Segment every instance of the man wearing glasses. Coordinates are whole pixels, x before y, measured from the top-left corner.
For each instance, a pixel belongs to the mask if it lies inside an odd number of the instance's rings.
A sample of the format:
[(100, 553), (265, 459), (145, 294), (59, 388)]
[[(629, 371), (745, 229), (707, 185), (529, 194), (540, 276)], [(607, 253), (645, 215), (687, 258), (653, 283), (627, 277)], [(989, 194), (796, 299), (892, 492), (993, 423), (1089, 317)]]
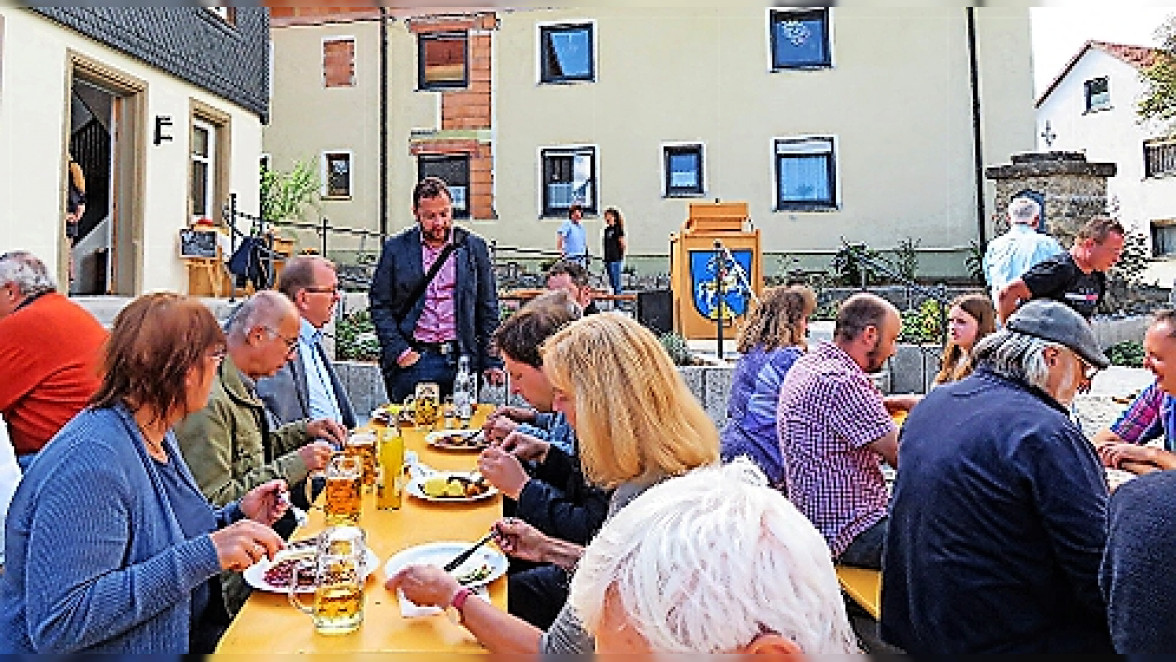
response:
[[(272, 425), (264, 404), (257, 393), (256, 380), (274, 375), (294, 354), (299, 342), (300, 317), (293, 303), (277, 291), (261, 291), (246, 300), (230, 318), (226, 331), (227, 355), (219, 367), (207, 407), (188, 416), (176, 426), (176, 433), (184, 458), (204, 495), (216, 506), (235, 501), (256, 486), (280, 477), (292, 485), (305, 481), (310, 472), (324, 469), (334, 450), (333, 444), (343, 445), (348, 432), (337, 422), (329, 418), (297, 421), (280, 426)], [(234, 615), (249, 594), (238, 573), (223, 578), (226, 605)], [(293, 529), (291, 521), (283, 528), (281, 519), (275, 530), (287, 537)]]
[(1069, 404), (1097, 370), (1109, 365), (1088, 323), (1068, 305), (1042, 298), (1028, 302), (1009, 318), (1005, 328), (983, 339), (973, 350), (976, 371), (966, 379), (934, 389), (913, 409), (903, 425), (883, 566), (881, 634), (886, 641), (914, 654), (1111, 652), (1106, 610), (1098, 584), (1100, 562), (1107, 537), (1107, 481), (1095, 450), (1069, 416)]
[(306, 419), (331, 419), (350, 429), (355, 427), (356, 419), (352, 404), (322, 344), (323, 329), (332, 319), (341, 296), (338, 278), (333, 263), (321, 256), (298, 256), (288, 260), (279, 278), (277, 289), (293, 303), (301, 318), (295, 354), (271, 377), (260, 379), (257, 384), (258, 392), (269, 410), (283, 424)]

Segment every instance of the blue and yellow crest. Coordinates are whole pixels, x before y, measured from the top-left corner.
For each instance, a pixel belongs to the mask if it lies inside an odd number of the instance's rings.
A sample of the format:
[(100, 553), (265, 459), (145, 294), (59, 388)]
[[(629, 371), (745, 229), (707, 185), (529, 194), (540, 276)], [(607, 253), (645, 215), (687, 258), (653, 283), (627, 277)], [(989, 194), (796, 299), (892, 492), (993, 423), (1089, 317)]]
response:
[[(729, 250), (727, 255), (720, 257), (720, 253), (713, 250), (694, 250), (689, 252), (690, 273), (694, 304), (699, 314), (708, 319), (718, 321), (720, 287), (723, 299), (723, 319), (729, 321), (746, 313), (751, 293), (745, 284), (751, 268), (752, 254), (751, 249)], [(742, 269), (743, 279), (738, 276), (736, 266)], [(721, 266), (722, 272), (721, 281), (717, 281)]]

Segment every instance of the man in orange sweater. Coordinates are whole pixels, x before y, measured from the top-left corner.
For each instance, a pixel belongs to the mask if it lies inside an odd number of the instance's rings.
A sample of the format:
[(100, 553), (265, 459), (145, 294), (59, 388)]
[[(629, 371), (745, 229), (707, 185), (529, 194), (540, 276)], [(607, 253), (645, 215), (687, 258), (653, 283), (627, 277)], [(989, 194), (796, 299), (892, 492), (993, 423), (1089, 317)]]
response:
[(66, 422), (85, 407), (98, 387), (102, 347), (108, 334), (101, 324), (86, 310), (57, 292), (55, 283), (42, 262), (30, 253), (16, 250), (0, 256), (0, 408), (22, 469), (27, 468), (35, 456)]

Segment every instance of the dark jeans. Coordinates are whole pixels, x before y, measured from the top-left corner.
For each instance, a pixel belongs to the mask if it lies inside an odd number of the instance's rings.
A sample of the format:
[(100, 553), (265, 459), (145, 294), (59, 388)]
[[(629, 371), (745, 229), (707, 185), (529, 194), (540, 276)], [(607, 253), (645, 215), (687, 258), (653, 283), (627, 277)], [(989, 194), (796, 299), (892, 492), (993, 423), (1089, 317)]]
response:
[(841, 564), (870, 569), (881, 570), (883, 552), (888, 526), (888, 517), (883, 517), (880, 521), (858, 535), (840, 556), (837, 560)]
[(549, 629), (567, 600), (570, 580), (568, 573), (557, 565), (549, 564), (508, 575), (508, 612), (543, 630)]
[(382, 367), (387, 394), (391, 403), (401, 403), (415, 391), (415, 387), (418, 382), (435, 382), (439, 384), (442, 398), (452, 393), (453, 382), (457, 371), (457, 354), (444, 355), (431, 351), (422, 351), (418, 362), (404, 370), (395, 365)]
[(623, 261), (617, 261), (615, 262), (606, 262), (605, 265), (611, 288), (614, 294), (622, 294), (622, 275)]

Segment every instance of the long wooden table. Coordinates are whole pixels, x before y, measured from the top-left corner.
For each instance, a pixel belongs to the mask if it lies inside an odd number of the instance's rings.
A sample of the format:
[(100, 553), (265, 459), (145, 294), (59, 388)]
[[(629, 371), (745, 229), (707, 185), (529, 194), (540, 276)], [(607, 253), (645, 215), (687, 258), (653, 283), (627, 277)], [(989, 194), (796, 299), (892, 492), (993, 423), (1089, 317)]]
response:
[[(360, 525), (366, 532), (368, 546), (380, 557), (380, 567), (368, 577), (365, 589), (365, 619), (358, 631), (343, 635), (318, 635), (309, 616), (290, 606), (286, 595), (255, 590), (222, 639), (216, 652), (265, 654), (306, 653), (481, 653), (486, 651), (462, 626), (453, 623), (443, 614), (406, 619), (402, 617), (397, 596), (384, 588), (384, 564), (396, 553), (419, 544), (441, 541), (477, 541), (502, 514), (501, 495), (473, 503), (429, 503), (405, 495), (400, 510), (377, 510), (373, 493), (365, 492)], [(469, 451), (440, 451), (427, 446), (424, 439), (429, 429), (404, 428), (406, 450), (416, 452), (423, 463), (435, 469), (468, 471), (475, 468), (477, 453)], [(315, 534), (324, 528), (322, 508), (312, 509), (308, 525), (294, 533), (295, 539)], [(493, 581), (488, 588), (492, 603), (506, 611), (506, 578)], [(473, 423), (479, 425), (494, 407), (480, 404)]]

